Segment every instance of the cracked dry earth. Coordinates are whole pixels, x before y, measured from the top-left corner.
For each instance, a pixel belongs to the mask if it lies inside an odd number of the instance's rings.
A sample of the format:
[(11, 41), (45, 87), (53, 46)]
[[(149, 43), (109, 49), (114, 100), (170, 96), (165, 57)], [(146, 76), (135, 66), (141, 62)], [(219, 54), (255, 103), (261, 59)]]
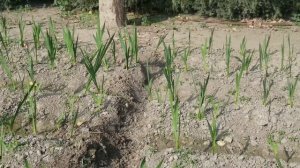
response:
[[(111, 49), (107, 55), (110, 65), (109, 69), (101, 68), (97, 75), (98, 84), (103, 82), (106, 93), (104, 102), (99, 105), (98, 99), (84, 89), (89, 77), (80, 53), (77, 65), (72, 66), (63, 42), (62, 29), (65, 25), (74, 26), (79, 37), (79, 47), (90, 53), (97, 49), (92, 35), (96, 32), (96, 26), (90, 27), (81, 22), (78, 15), (63, 18), (57, 8), (39, 8), (24, 12), (11, 11), (2, 13), (8, 20), (10, 37), (14, 40), (9, 47), (10, 65), (18, 85), (16, 91), (9, 88), (9, 80), (0, 67), (0, 110), (2, 118), (13, 113), (23, 96), (22, 83), (28, 83), (29, 79), (26, 69), (27, 65), (26, 50), (18, 45), (18, 19), (21, 15), (26, 23), (25, 35), (29, 48), (33, 47), (31, 30), (32, 18), (43, 25), (43, 32), (48, 26), (48, 17), (51, 16), (56, 26), (56, 31), (59, 43), (56, 69), (50, 69), (47, 63), (47, 50), (42, 46), (38, 52), (38, 63), (34, 66), (36, 73), (36, 79), (40, 87), (37, 96), (37, 135), (33, 135), (26, 106), (17, 119), (15, 136), (5, 135), (4, 140), (6, 146), (1, 161), (1, 167), (23, 167), (25, 158), (32, 167), (132, 167), (139, 167), (144, 157), (147, 167), (156, 167), (161, 160), (163, 167), (244, 167), (268, 168), (276, 167), (276, 160), (266, 140), (270, 134), (274, 135), (274, 139), (279, 142), (279, 156), (284, 167), (300, 168), (300, 92), (298, 87), (296, 91), (295, 105), (292, 109), (287, 103), (287, 72), (280, 70), (280, 49), (283, 39), (290, 35), (294, 51), (291, 74), (296, 77), (299, 73), (300, 31), (298, 26), (282, 27), (275, 27), (268, 29), (253, 29), (240, 26), (236, 27), (222, 24), (189, 21), (185, 22), (172, 18), (155, 23), (150, 26), (138, 26), (139, 51), (140, 63), (131, 65), (129, 70), (124, 69), (124, 54), (115, 35), (117, 62), (113, 63)], [(207, 94), (214, 98), (220, 105), (220, 114), (217, 121), (220, 135), (217, 140), (222, 143), (218, 148), (217, 154), (212, 154), (210, 146), (210, 135), (206, 120), (196, 120), (198, 88), (208, 74), (203, 68), (200, 47), (209, 36), (211, 28), (215, 28), (213, 47), (208, 59), (211, 70)], [(171, 113), (166, 94), (166, 82), (163, 72), (164, 62), (163, 47), (156, 49), (160, 36), (167, 35), (165, 39), (166, 43), (172, 45), (172, 32), (179, 53), (175, 60), (175, 70), (178, 81), (178, 93), (180, 101), (181, 121), (181, 149), (175, 151), (171, 123)], [(262, 106), (262, 80), (264, 75), (259, 68), (258, 46), (269, 33), (271, 35), (270, 46), (271, 57), (268, 77), (274, 81), (267, 106)], [(239, 105), (234, 104), (235, 73), (240, 68), (239, 55), (239, 46), (244, 36), (247, 40), (247, 49), (255, 51), (249, 72), (241, 79), (241, 101)], [(231, 35), (233, 52), (231, 64), (231, 75), (227, 78), (224, 50), (226, 35)], [(181, 56), (188, 43), (188, 31), (191, 31), (191, 55), (188, 62), (189, 70), (185, 71)], [(150, 97), (146, 91), (147, 78), (146, 67), (148, 61), (153, 79), (153, 93)], [(74, 133), (71, 137), (72, 122), (71, 117), (71, 109), (78, 112)], [(212, 119), (212, 108), (209, 104), (205, 114), (208, 121)], [(68, 117), (63, 125), (57, 126), (57, 120), (64, 114)], [(133, 26), (127, 26), (130, 31)]]

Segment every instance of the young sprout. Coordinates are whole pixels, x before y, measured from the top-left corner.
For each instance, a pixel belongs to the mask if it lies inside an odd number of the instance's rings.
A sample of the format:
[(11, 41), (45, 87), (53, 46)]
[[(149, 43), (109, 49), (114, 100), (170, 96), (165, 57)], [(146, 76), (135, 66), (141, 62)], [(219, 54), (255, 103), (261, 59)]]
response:
[(131, 57), (130, 53), (131, 49), (128, 45), (127, 42), (127, 40), (123, 38), (121, 32), (119, 32), (119, 40), (121, 44), (121, 46), (125, 55), (126, 66), (125, 66), (127, 70), (129, 69), (129, 65), (131, 61), (130, 62)]
[(207, 121), (209, 130), (211, 137), (211, 145), (213, 154), (215, 154), (217, 151), (217, 144), (218, 132), (218, 128), (217, 119), (220, 113), (219, 108), (219, 104), (215, 102), (213, 104), (213, 111), (212, 120), (210, 124), (208, 120)]
[(241, 69), (240, 70), (236, 72), (235, 85), (236, 83), (235, 90), (235, 104), (237, 105), (239, 103), (240, 93), (240, 82), (243, 75), (243, 68)]
[(46, 34), (44, 37), (45, 41), (45, 46), (47, 50), (48, 54), (48, 58), (50, 63), (49, 64), (52, 69), (55, 67), (55, 62), (57, 49), (57, 45), (56, 43), (55, 36), (54, 38), (48, 30), (47, 29)]
[(200, 120), (204, 119), (205, 115), (206, 105), (206, 100), (207, 96), (206, 94), (207, 86), (209, 81), (210, 75), (208, 75), (203, 84), (201, 82), (200, 85), (200, 93), (197, 100), (198, 102), (198, 107), (199, 109), (197, 114), (197, 118)]
[(270, 135), (269, 134), (268, 139), (267, 141), (270, 148), (274, 155), (277, 165), (278, 168), (283, 168), (283, 166), (280, 160), (279, 153), (279, 143), (274, 140), (274, 136)]
[(138, 27), (134, 26), (134, 30), (133, 35), (128, 34), (129, 40), (131, 51), (131, 56), (134, 56), (136, 64), (137, 63), (139, 62), (138, 55), (138, 50), (139, 52), (138, 45), (138, 41), (137, 28)]
[(208, 47), (208, 51), (211, 52), (213, 43), (213, 40), (215, 28), (213, 28), (212, 30), (211, 28), (211, 33), (209, 39)]
[(111, 48), (113, 56), (113, 59), (114, 63), (113, 61), (114, 65), (117, 61), (116, 58), (116, 45), (114, 39), (112, 42), (112, 47)]
[[(104, 58), (109, 47), (112, 42), (114, 35), (110, 37), (107, 42), (100, 47), (95, 53), (90, 56), (85, 52), (84, 53), (82, 49), (81, 52), (84, 57), (84, 63), (90, 75), (90, 77), (86, 85), (87, 90), (89, 90), (90, 86), (90, 83), (93, 81), (94, 84), (97, 89), (98, 92), (100, 92), (100, 89), (97, 83), (96, 76), (97, 73), (101, 66), (103, 62), (103, 58)], [(94, 59), (94, 63), (93, 65), (93, 61)]]
[(186, 49), (185, 47), (184, 52), (182, 56), (182, 59), (184, 63), (185, 71), (188, 71), (189, 67), (188, 69), (188, 58), (189, 58), (191, 54), (189, 49), (187, 47)]
[(285, 41), (283, 36), (283, 43), (281, 45), (281, 72), (284, 68), (284, 64), (285, 50)]
[(78, 39), (78, 35), (76, 39), (76, 41), (74, 37), (75, 31), (74, 27), (72, 32), (68, 27), (65, 27), (63, 30), (63, 35), (65, 43), (67, 47), (67, 50), (70, 56), (70, 59), (73, 65), (76, 64), (77, 59), (77, 55)]
[(247, 41), (246, 40), (245, 36), (244, 36), (242, 41), (240, 45), (240, 51), (241, 59), (243, 60), (246, 56), (247, 51), (246, 46)]
[(1, 32), (0, 33), (0, 41), (5, 51), (6, 57), (8, 60), (9, 58), (8, 49), (8, 45), (3, 36)]
[(268, 99), (272, 85), (273, 85), (273, 81), (269, 81), (267, 78), (267, 75), (266, 75), (263, 80), (263, 105), (266, 106), (268, 102)]
[(263, 44), (259, 44), (259, 53), (260, 67), (261, 71), (264, 67), (265, 71), (269, 70), (268, 69), (268, 64), (270, 59), (269, 44), (271, 36), (266, 36), (263, 42)]
[(289, 50), (288, 54), (289, 52), (288, 58), (288, 62), (289, 66), (288, 64), (288, 69), (289, 73), (288, 71), (290, 78), (292, 75), (292, 65), (294, 52), (294, 48), (295, 47), (291, 46), (291, 42), (290, 35), (288, 35), (288, 48)]
[(33, 37), (34, 45), (35, 53), (36, 63), (37, 61), (37, 53), (38, 49), (40, 46), (40, 40), (41, 28), (41, 24), (39, 23), (33, 22), (32, 30), (33, 32)]
[(69, 111), (71, 115), (71, 136), (73, 136), (74, 132), (74, 131), (78, 117), (78, 109), (75, 109), (75, 104), (78, 99), (79, 98), (75, 96), (71, 96), (68, 101)]
[(247, 52), (243, 58), (242, 63), (242, 67), (245, 72), (246, 70), (246, 73), (248, 73), (250, 65), (251, 64), (254, 53), (254, 51), (248, 53)]
[(14, 114), (11, 118), (9, 124), (10, 131), (13, 132), (13, 129), (15, 121), (17, 117), (20, 113), (21, 112), (21, 108), (22, 108), (28, 97), (36, 86), (36, 81), (34, 81), (29, 89), (29, 90), (24, 96), (22, 100), (20, 101)]
[(208, 62), (207, 58), (209, 50), (207, 49), (209, 49), (208, 46), (209, 48), (208, 43), (206, 38), (204, 45), (203, 43), (201, 46), (201, 52), (203, 65), (205, 70), (208, 71)]
[(226, 69), (227, 77), (229, 77), (230, 73), (230, 66), (231, 54), (232, 50), (231, 49), (231, 36), (227, 37), (226, 35), (225, 51), (226, 59)]
[(153, 83), (153, 79), (150, 74), (151, 74), (150, 69), (148, 62), (148, 60), (146, 65), (147, 79), (147, 85), (145, 86), (149, 97), (150, 97), (151, 100), (152, 97), (152, 91)]
[(49, 29), (49, 33), (53, 38), (54, 36), (55, 40), (57, 40), (56, 37), (56, 28), (54, 23), (51, 17), (50, 16), (48, 25)]
[(15, 87), (15, 84), (13, 77), (13, 74), (9, 66), (9, 64), (7, 58), (5, 57), (4, 56), (2, 51), (0, 47), (0, 65), (5, 74), (6, 74), (10, 81), (13, 85), (13, 89), (15, 89), (16, 85)]
[(20, 37), (20, 44), (23, 48), (24, 46), (24, 42), (25, 44), (24, 39), (24, 34), (25, 24), (23, 20), (22, 21), (22, 17), (19, 21), (18, 25), (19, 29)]
[(4, 16), (1, 16), (0, 19), (0, 34), (1, 32), (3, 36), (3, 40), (6, 46), (8, 45), (9, 41), (8, 29), (7, 20)]
[(31, 119), (33, 131), (34, 134), (37, 134), (37, 111), (36, 96), (36, 91), (35, 87), (36, 88), (35, 86), (33, 90), (32, 92), (29, 96), (28, 100), (29, 102), (29, 114)]
[(294, 80), (294, 81), (291, 79), (288, 80), (288, 104), (292, 107), (294, 106), (295, 94), (296, 89), (299, 78), (300, 77), (296, 77)]
[(35, 76), (34, 78), (35, 74), (34, 67), (32, 55), (30, 53), (28, 48), (27, 50), (28, 60), (28, 64), (27, 71), (29, 75), (31, 82), (35, 81)]
[(105, 31), (105, 25), (104, 23), (102, 27), (101, 28), (100, 21), (98, 21), (97, 24), (97, 28), (96, 35), (94, 35), (94, 39), (96, 43), (98, 48), (102, 46), (103, 44), (103, 38)]
[(179, 99), (176, 93), (176, 88), (175, 81), (173, 77), (173, 66), (174, 56), (170, 47), (171, 46), (167, 47), (166, 46), (164, 42), (164, 48), (165, 46), (164, 52), (166, 63), (164, 69), (164, 74), (167, 81), (167, 85), (169, 94), (169, 100), (171, 108), (172, 120), (172, 127), (176, 150), (180, 148), (180, 116), (179, 103)]

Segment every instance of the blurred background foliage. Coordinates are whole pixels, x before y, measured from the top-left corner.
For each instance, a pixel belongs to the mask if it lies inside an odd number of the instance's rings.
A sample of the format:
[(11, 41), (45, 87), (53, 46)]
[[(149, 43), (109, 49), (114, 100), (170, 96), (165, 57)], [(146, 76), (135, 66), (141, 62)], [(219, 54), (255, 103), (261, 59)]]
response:
[[(196, 13), (205, 16), (212, 17), (216, 17), (233, 20), (237, 19), (250, 18), (261, 17), (259, 18), (270, 19), (282, 18), (289, 19), (300, 20), (300, 0), (126, 0), (126, 5), (127, 11), (141, 13), (162, 13), (166, 14), (187, 13)], [(62, 11), (70, 11), (75, 9), (86, 10), (98, 10), (98, 0), (54, 0), (50, 1), (48, 0), (44, 0), (45, 2), (50, 3), (54, 5), (59, 7)], [(43, 0), (0, 0), (0, 6), (1, 10), (10, 9), (16, 8), (19, 5), (25, 5), (27, 4), (40, 2)]]

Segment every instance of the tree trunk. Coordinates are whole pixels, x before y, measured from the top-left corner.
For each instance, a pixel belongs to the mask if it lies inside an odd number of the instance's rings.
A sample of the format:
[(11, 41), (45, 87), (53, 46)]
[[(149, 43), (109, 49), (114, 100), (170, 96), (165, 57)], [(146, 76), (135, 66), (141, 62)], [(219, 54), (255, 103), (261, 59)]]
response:
[(99, 0), (99, 8), (100, 20), (101, 24), (105, 24), (107, 27), (108, 28), (113, 28), (125, 26), (126, 21), (125, 4), (124, 0)]

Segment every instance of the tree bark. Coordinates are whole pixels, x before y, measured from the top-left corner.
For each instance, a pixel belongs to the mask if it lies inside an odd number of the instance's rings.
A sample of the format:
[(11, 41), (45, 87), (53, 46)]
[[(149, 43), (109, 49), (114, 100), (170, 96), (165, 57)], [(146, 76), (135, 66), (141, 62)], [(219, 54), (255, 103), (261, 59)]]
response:
[(99, 0), (99, 12), (101, 25), (102, 24), (106, 23), (104, 24), (108, 27), (106, 28), (113, 28), (125, 26), (126, 22), (125, 4), (124, 0)]

